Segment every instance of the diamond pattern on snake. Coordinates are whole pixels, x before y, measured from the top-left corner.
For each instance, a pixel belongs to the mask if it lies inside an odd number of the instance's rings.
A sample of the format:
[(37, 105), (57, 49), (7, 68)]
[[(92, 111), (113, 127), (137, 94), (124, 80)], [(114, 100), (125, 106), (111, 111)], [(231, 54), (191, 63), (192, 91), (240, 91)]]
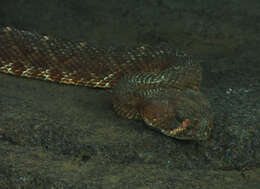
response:
[(59, 39), (27, 31), (20, 30), (10, 27), (2, 27), (0, 30), (0, 72), (18, 76), (76, 85), (91, 87), (106, 88), (113, 88), (113, 93), (111, 101), (114, 109), (117, 114), (126, 118), (131, 119), (143, 120), (146, 125), (168, 136), (183, 140), (205, 140), (209, 138), (211, 133), (213, 123), (213, 119), (211, 107), (208, 101), (200, 91), (201, 73), (201, 68), (200, 64), (184, 53), (180, 53), (167, 45), (163, 44), (157, 46), (143, 45), (129, 48), (125, 47), (115, 48), (102, 48), (91, 45), (86, 42), (77, 42)]

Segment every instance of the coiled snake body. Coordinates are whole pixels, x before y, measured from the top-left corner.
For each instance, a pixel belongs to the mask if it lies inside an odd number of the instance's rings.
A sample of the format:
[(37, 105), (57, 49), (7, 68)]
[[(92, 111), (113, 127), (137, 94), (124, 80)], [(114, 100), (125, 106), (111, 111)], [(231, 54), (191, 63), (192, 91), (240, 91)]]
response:
[(195, 140), (205, 140), (210, 136), (212, 125), (212, 114), (210, 105), (206, 99), (199, 90), (201, 78), (201, 68), (199, 63), (192, 61), (190, 57), (184, 54), (180, 54), (169, 47), (165, 45), (153, 47), (147, 45), (135, 47), (130, 49), (126, 48), (108, 49), (96, 48), (84, 42), (74, 42), (65, 40), (61, 40), (31, 32), (19, 30), (9, 27), (0, 28), (0, 71), (6, 73), (15, 75), (52, 81), (62, 83), (104, 88), (114, 88), (112, 97), (113, 107), (118, 114), (130, 119), (142, 119), (147, 125), (156, 129), (166, 135), (180, 139)]

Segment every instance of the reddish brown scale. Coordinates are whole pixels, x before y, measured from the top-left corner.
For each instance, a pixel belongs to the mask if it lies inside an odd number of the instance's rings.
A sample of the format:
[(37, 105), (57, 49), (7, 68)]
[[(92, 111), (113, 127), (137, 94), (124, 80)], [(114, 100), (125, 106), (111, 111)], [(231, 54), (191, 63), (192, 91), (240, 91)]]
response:
[(201, 76), (201, 69), (199, 63), (192, 61), (187, 55), (178, 53), (174, 50), (165, 45), (154, 47), (147, 45), (138, 46), (133, 48), (99, 48), (91, 46), (84, 42), (75, 42), (57, 39), (9, 27), (0, 28), (0, 72), (32, 78), (47, 80), (62, 83), (87, 86), (91, 87), (110, 88), (115, 87), (112, 98), (115, 111), (120, 115), (130, 119), (143, 119), (147, 125), (157, 129), (163, 134), (180, 139), (203, 140), (209, 137), (212, 125), (212, 115), (209, 103), (199, 91)]
[(14, 64), (12, 68), (11, 67), (11, 72), (15, 73), (13, 74), (16, 75), (21, 75), (26, 69), (23, 65), (19, 64)]

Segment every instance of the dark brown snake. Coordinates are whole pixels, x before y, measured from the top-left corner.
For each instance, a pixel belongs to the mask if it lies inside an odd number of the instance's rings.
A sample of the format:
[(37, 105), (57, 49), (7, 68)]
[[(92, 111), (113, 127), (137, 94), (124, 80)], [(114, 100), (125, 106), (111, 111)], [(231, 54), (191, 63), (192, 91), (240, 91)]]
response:
[(118, 114), (130, 119), (142, 119), (148, 125), (164, 134), (178, 139), (193, 140), (204, 140), (209, 138), (211, 131), (213, 118), (211, 108), (209, 103), (199, 90), (201, 78), (201, 68), (199, 63), (194, 61), (188, 56), (183, 53), (176, 53), (176, 51), (165, 45), (155, 47), (144, 45), (133, 48), (109, 48), (105, 49), (101, 48), (97, 48), (84, 42), (74, 42), (66, 40), (62, 40), (26, 31), (19, 30), (9, 27), (2, 27), (0, 30), (0, 71), (6, 73), (15, 75), (52, 81), (62, 83), (103, 88), (114, 88), (112, 97), (113, 107)]

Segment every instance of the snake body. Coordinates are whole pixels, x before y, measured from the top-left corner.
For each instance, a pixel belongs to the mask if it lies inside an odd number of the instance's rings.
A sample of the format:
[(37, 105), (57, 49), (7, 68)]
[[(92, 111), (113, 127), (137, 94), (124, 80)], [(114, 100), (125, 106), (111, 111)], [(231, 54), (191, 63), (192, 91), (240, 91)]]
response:
[(142, 119), (148, 125), (166, 135), (180, 139), (189, 140), (204, 140), (209, 138), (212, 126), (212, 113), (210, 105), (207, 100), (199, 90), (201, 78), (201, 69), (200, 64), (194, 61), (184, 53), (178, 53), (167, 45), (161, 45), (156, 47), (145, 45), (129, 48), (99, 48), (84, 42), (75, 42), (67, 40), (63, 40), (27, 31), (19, 30), (9, 27), (2, 27), (0, 30), (0, 72), (11, 74), (16, 76), (20, 76), (57, 82), (61, 83), (103, 88), (113, 88), (112, 100), (115, 111), (120, 115), (130, 119)]

